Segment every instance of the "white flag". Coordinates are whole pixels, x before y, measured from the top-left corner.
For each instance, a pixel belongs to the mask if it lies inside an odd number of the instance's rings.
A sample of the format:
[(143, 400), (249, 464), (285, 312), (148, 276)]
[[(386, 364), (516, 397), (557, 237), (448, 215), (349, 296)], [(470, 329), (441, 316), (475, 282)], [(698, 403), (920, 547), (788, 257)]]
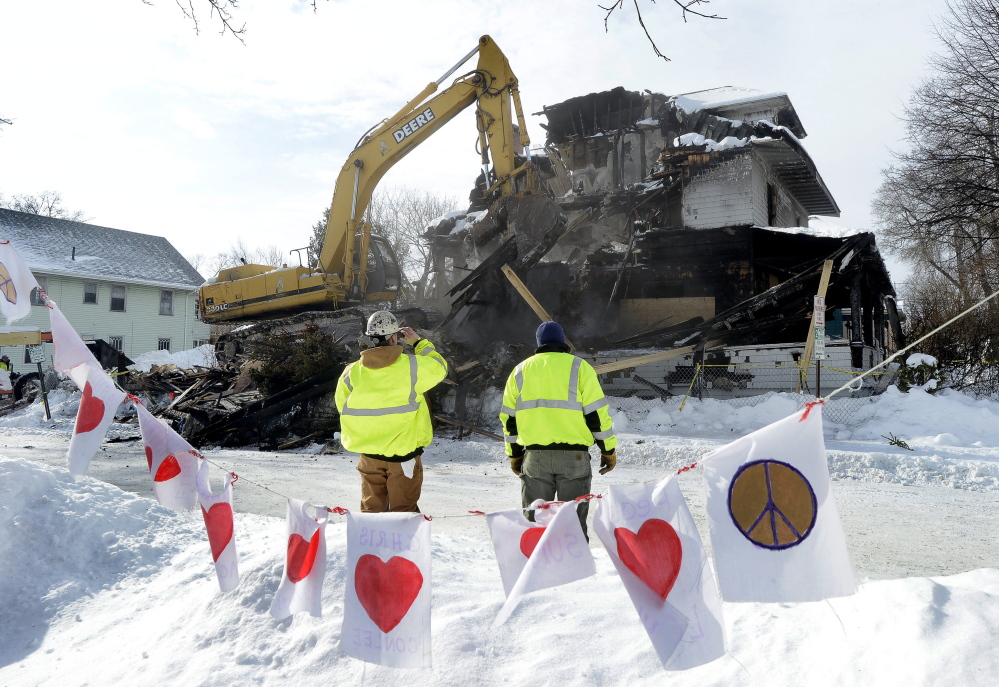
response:
[(158, 502), (165, 507), (175, 511), (185, 511), (193, 509), (198, 505), (197, 478), (199, 457), (195, 449), (165, 422), (153, 416), (141, 404), (136, 404), (138, 418), (150, 475), (153, 480), (153, 491)]
[[(535, 512), (555, 511), (531, 548), (530, 541), (534, 536), (534, 530), (526, 530), (532, 534), (515, 534), (512, 543), (516, 544), (515, 553), (509, 542), (495, 548), (502, 572), (504, 565), (511, 566), (510, 558), (531, 551), (516, 581), (508, 593), (506, 602), (493, 622), (493, 628), (502, 625), (514, 611), (524, 596), (531, 592), (562, 585), (594, 575), (596, 571), (594, 560), (582, 530), (577, 511), (577, 503), (573, 501), (562, 504), (552, 504), (548, 509), (540, 509)], [(496, 545), (496, 536), (505, 528), (501, 519), (493, 518), (490, 527)]]
[(0, 245), (0, 312), (6, 319), (8, 325), (27, 316), (31, 312), (30, 292), (38, 286), (37, 282), (21, 256), (14, 248), (10, 241), (2, 241)]
[(75, 477), (85, 474), (90, 462), (104, 440), (108, 428), (113, 420), (119, 406), (125, 397), (125, 392), (117, 389), (110, 377), (102, 369), (83, 364), (71, 371), (71, 375), (83, 392), (67, 456), (70, 471)]
[(399, 668), (419, 668), (432, 666), (431, 639), (431, 554), (430, 524), (421, 513), (352, 513), (347, 514), (347, 585), (340, 646), (345, 653), (367, 662)]
[[(99, 363), (84, 343), (79, 335), (61, 312), (55, 303), (50, 301), (49, 305), (50, 323), (54, 346), (53, 365), (56, 370), (62, 372), (69, 372), (82, 364), (88, 364), (98, 369), (102, 369)], [(74, 376), (74, 380), (82, 390), (82, 385)]]
[(489, 513), (485, 516), (491, 535), (505, 593), (508, 598), (546, 528), (547, 523), (528, 521), (520, 508)]
[(725, 654), (725, 640), (720, 597), (700, 537), (674, 475), (657, 484), (612, 485), (599, 501), (594, 522), (594, 529), (612, 560), (664, 667), (668, 670), (684, 670), (715, 660)]
[(232, 474), (226, 472), (223, 490), (218, 495), (211, 492), (209, 473), (210, 466), (207, 460), (202, 460), (197, 475), (197, 485), (200, 504), (220, 588), (222, 592), (229, 592), (239, 585), (238, 560), (235, 544), (232, 499)]
[(836, 505), (831, 490), (823, 438), (821, 406), (813, 406), (726, 445), (702, 459), (707, 492), (706, 506), (717, 572), (723, 598), (728, 601), (803, 602), (854, 594), (855, 582)]
[(328, 508), (320, 505), (314, 506), (315, 517), (309, 515), (308, 511), (312, 504), (301, 500), (289, 499), (287, 512), (288, 524), (288, 535), (284, 575), (270, 608), (271, 615), (278, 619), (286, 618), (296, 613), (306, 611), (315, 617), (322, 617), (321, 593), (326, 569), (326, 549), (325, 528), (328, 518)]

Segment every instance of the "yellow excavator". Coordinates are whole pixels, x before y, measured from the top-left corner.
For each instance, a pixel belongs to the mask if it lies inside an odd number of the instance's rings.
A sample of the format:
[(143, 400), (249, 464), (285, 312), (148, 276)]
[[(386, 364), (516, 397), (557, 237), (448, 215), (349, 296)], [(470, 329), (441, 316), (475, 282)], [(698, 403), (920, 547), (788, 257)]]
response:
[[(400, 293), (402, 274), (388, 240), (375, 234), (365, 216), (374, 189), (385, 172), (464, 109), (474, 104), (484, 185), (480, 184), (487, 203), (540, 193), (537, 170), (530, 157), (530, 146), (519, 96), (518, 81), (502, 51), (489, 36), (481, 36), (477, 47), (393, 115), (364, 134), (339, 172), (327, 220), (325, 240), (315, 265), (293, 267), (247, 264), (223, 270), (199, 290), (199, 317), (208, 324), (272, 318), (306, 311), (332, 310), (355, 304), (394, 301)], [(439, 87), (478, 52), (476, 68), (458, 77), (438, 94)], [(515, 139), (515, 121), (520, 135)]]

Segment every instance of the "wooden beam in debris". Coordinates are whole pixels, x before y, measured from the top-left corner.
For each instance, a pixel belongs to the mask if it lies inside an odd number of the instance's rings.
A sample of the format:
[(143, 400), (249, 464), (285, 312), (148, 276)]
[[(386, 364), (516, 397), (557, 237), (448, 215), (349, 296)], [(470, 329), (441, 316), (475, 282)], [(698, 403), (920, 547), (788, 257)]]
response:
[(434, 415), (434, 419), (441, 422), (459, 427), (463, 429), (483, 435), (498, 441), (504, 441), (503, 437), (487, 431), (478, 428), (472, 425), (454, 420), (438, 414), (439, 415)]
[[(594, 370), (598, 375), (636, 367), (646, 364), (674, 359), (694, 352), (700, 344), (692, 345), (657, 353), (594, 366)], [(705, 350), (718, 346), (722, 341), (714, 340), (705, 345)]]
[[(534, 296), (509, 265), (504, 264), (501, 269), (506, 277), (539, 318), (543, 322), (554, 321), (540, 303)], [(566, 337), (566, 342), (572, 351), (576, 351), (574, 346)]]
[(256, 426), (263, 420), (278, 414), (305, 400), (335, 390), (340, 375), (346, 365), (334, 365), (325, 371), (278, 393), (250, 404), (229, 415), (224, 419), (202, 429), (189, 439), (195, 446), (224, 436), (234, 431)]

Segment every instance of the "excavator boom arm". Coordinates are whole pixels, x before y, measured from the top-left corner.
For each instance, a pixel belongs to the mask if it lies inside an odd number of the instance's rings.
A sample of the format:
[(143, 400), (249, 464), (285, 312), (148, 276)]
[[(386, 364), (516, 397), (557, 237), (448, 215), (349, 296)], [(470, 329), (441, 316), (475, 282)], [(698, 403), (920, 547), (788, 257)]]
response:
[[(350, 284), (353, 270), (355, 237), (362, 228), (362, 219), (377, 184), (387, 171), (407, 154), (471, 104), (478, 103), (476, 114), (484, 158), (491, 152), (493, 178), (497, 180), (502, 193), (510, 193), (516, 167), (513, 126), (516, 119), (524, 130), (516, 79), (505, 56), (489, 36), (482, 36), (477, 47), (439, 80), (430, 84), (396, 114), (367, 134), (351, 154), (338, 176), (327, 221), (325, 238), (318, 265), (329, 274), (343, 274), (344, 284)], [(438, 86), (476, 52), (479, 56), (476, 69), (456, 79), (452, 85), (430, 98)]]

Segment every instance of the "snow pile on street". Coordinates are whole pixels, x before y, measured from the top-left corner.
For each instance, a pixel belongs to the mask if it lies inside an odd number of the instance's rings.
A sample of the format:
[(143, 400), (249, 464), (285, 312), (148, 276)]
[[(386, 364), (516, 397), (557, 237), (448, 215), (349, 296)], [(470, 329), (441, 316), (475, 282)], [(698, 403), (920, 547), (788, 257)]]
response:
[(30, 405), (19, 409), (8, 415), (0, 417), (0, 427), (35, 428), (50, 427), (69, 422), (67, 430), (71, 432), (78, 410), (81, 394), (77, 389), (71, 389), (58, 388), (48, 392), (48, 399), (52, 420), (46, 420), (45, 415), (44, 405), (40, 396)]
[[(917, 388), (903, 393), (893, 386), (878, 396), (857, 399), (841, 396), (830, 401), (824, 413), (827, 438), (843, 440), (880, 440), (886, 429), (905, 439), (910, 446), (944, 446), (999, 447), (999, 402), (987, 399), (979, 399), (947, 388), (933, 395)], [(794, 393), (774, 393), (752, 405), (753, 398), (734, 400), (688, 398), (682, 412), (677, 405), (664, 405), (658, 400), (610, 399), (616, 430), (622, 432), (733, 439), (783, 418), (801, 409), (806, 398)], [(848, 425), (835, 422), (840, 403), (849, 411)]]
[[(892, 386), (883, 395), (863, 399), (833, 398), (824, 412), (830, 472), (833, 478), (910, 485), (931, 485), (978, 491), (999, 491), (999, 457), (994, 449), (999, 447), (999, 403), (946, 389), (934, 395), (915, 388), (905, 395)], [(723, 444), (801, 410), (803, 398), (796, 394), (780, 392), (749, 406), (719, 399), (688, 399), (683, 411), (655, 400), (611, 399), (612, 415), (621, 445), (620, 452), (630, 464), (673, 470), (693, 462)], [(905, 441), (914, 451), (888, 445), (889, 433)], [(850, 416), (849, 425), (834, 422), (841, 403)]]
[(236, 513), (242, 585), (231, 594), (219, 594), (201, 518), (173, 514), (148, 501), (91, 479), (75, 483), (65, 470), (0, 458), (0, 600), (0, 684), (50, 685), (99, 684), (283, 685), (317, 680), (347, 685), (394, 685), (404, 680), (427, 685), (535, 683), (539, 674), (552, 683), (603, 685), (672, 685), (851, 684), (861, 675), (865, 684), (987, 684), (999, 669), (993, 638), (999, 633), (999, 570), (983, 569), (949, 577), (881, 581), (862, 584), (856, 596), (813, 604), (724, 604), (730, 656), (690, 671), (664, 674), (605, 550), (594, 549), (598, 574), (581, 582), (529, 595), (505, 627), (488, 629), (503, 601), (502, 586), (484, 520), (478, 537), (433, 536), (433, 669), (406, 672), (365, 664), (346, 656), (339, 647), (346, 573), (345, 526), (341, 519), (327, 527), (328, 571), (323, 592), (324, 618), (302, 614), (281, 622), (266, 613), (281, 578), (286, 531), (283, 520)]
[(128, 369), (144, 373), (150, 371), (155, 366), (171, 364), (181, 369), (189, 370), (198, 367), (211, 367), (215, 364), (214, 347), (208, 343), (198, 347), (175, 353), (165, 350), (150, 351), (139, 355)]

